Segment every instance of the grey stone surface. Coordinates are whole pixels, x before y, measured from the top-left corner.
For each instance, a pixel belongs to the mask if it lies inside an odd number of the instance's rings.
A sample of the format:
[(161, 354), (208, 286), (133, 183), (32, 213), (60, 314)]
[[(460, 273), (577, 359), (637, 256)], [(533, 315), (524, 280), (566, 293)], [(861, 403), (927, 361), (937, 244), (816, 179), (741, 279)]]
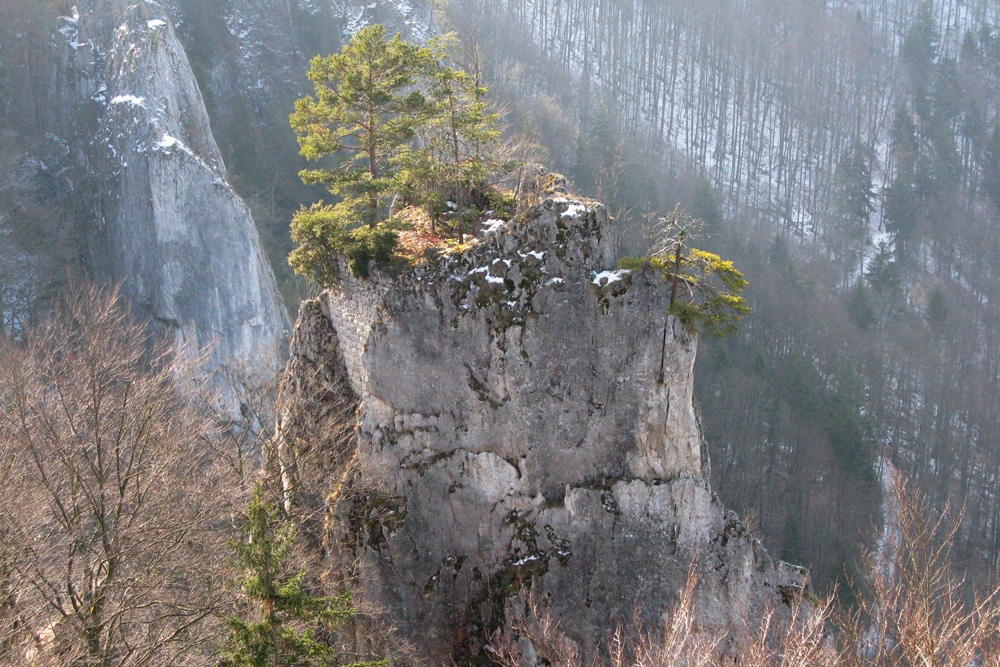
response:
[[(67, 271), (92, 275), (100, 281), (119, 282), (142, 311), (183, 342), (198, 345), (216, 341), (215, 363), (281, 342), (291, 327), (248, 209), (233, 189), (216, 140), (228, 147), (226, 156), (236, 158), (232, 145), (239, 138), (260, 151), (245, 159), (272, 160), (283, 178), (293, 178), (298, 168), (296, 142), (286, 120), (295, 99), (311, 91), (305, 74), (311, 56), (337, 50), (353, 31), (379, 19), (412, 39), (425, 40), (433, 33), (424, 4), (401, 0), (373, 3), (356, 0), (235, 0), (212, 7), (169, 0), (78, 0), (70, 12), (54, 21), (49, 98), (38, 109), (46, 140), (31, 148), (25, 165), (34, 180), (53, 184), (45, 193), (69, 212), (81, 239), (80, 266), (67, 267)], [(211, 44), (201, 43), (202, 32), (183, 29), (196, 23), (193, 12), (217, 12)], [(200, 55), (197, 81), (185, 47)]]
[(724, 510), (708, 487), (702, 438), (691, 394), (696, 342), (667, 311), (668, 288), (648, 272), (617, 272), (606, 212), (598, 203), (555, 197), (545, 200), (517, 225), (496, 224), (473, 249), (429, 262), (400, 277), (357, 280), (342, 270), (341, 285), (304, 307), (299, 327), (335, 329), (338, 344), (320, 350), (296, 339), (292, 349), (313, 359), (336, 358), (361, 402), (360, 453), (365, 463), (354, 505), (332, 510), (349, 526), (363, 603), (382, 607), (425, 659), (436, 664), (480, 655), (488, 635), (531, 591), (559, 618), (562, 628), (588, 651), (596, 650), (618, 622), (638, 621), (655, 627), (683, 587), (693, 560), (700, 574), (700, 622), (704, 628), (740, 629), (745, 615), (803, 583), (800, 572), (774, 563), (733, 514)]
[[(251, 213), (230, 185), (199, 88), (186, 54), (175, 33), (171, 17), (177, 12), (167, 3), (88, 0), (79, 4), (76, 15), (62, 19), (65, 44), (57, 45), (54, 126), (70, 138), (66, 160), (89, 170), (87, 187), (97, 193), (95, 199), (75, 203), (82, 216), (90, 219), (85, 235), (90, 273), (101, 282), (118, 283), (138, 309), (185, 346), (214, 346), (213, 364), (273, 349), (289, 334), (290, 322), (261, 246)], [(68, 177), (77, 172), (63, 168)]]
[(155, 319), (171, 329), (179, 343), (200, 347), (214, 343), (216, 360), (244, 357), (279, 341), (289, 326), (270, 268), (265, 260), (250, 212), (230, 186), (193, 73), (168, 18), (160, 18), (136, 6), (126, 11), (107, 56), (107, 108), (101, 119), (94, 151), (103, 160), (98, 241), (103, 243), (107, 264), (96, 267), (103, 278), (124, 282), (124, 291)]

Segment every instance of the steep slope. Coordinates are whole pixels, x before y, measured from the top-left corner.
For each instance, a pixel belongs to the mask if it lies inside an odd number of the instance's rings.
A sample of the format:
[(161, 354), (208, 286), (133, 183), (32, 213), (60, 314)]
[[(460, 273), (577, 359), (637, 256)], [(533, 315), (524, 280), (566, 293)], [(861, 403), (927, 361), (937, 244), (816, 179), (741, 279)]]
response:
[(719, 504), (707, 483), (707, 461), (691, 393), (696, 342), (665, 309), (670, 288), (648, 273), (617, 272), (607, 216), (600, 204), (553, 197), (538, 205), (517, 225), (494, 224), (475, 248), (418, 267), (403, 277), (359, 281), (344, 273), (341, 286), (303, 305), (292, 346), (281, 433), (287, 489), (296, 490), (295, 460), (304, 448), (324, 447), (325, 417), (339, 398), (351, 393), (362, 409), (358, 452), (327, 452), (344, 467), (328, 471), (330, 480), (339, 480), (350, 461), (363, 461), (350, 490), (336, 489), (328, 525), (339, 527), (327, 548), (358, 562), (359, 605), (381, 608), (422, 656), (437, 664), (481, 655), (492, 631), (523, 611), (526, 595), (542, 602), (587, 653), (606, 641), (608, 631), (640, 609), (640, 622), (655, 627), (684, 584), (693, 561), (700, 577), (700, 623), (705, 627), (739, 631), (747, 615), (803, 584), (801, 571), (772, 561), (736, 518)]
[[(34, 295), (5, 279), (0, 298), (4, 320), (19, 321), (34, 299), (56, 292), (68, 276), (91, 275), (103, 281), (120, 282), (146, 315), (170, 329), (180, 341), (201, 345), (216, 340), (215, 362), (275, 344), (290, 327), (273, 272), (277, 269), (287, 300), (299, 289), (287, 266), (289, 216), (301, 204), (323, 196), (300, 183), (296, 174), (303, 166), (286, 119), (294, 100), (309, 91), (306, 69), (313, 54), (335, 52), (354, 29), (380, 20), (413, 39), (427, 40), (433, 31), (426, 6), (405, 0), (383, 3), (289, 0), (85, 0), (29, 5), (1, 0), (0, 17), (0, 159), (5, 177), (0, 185), (0, 232), (8, 242), (0, 262), (0, 274), (26, 274), (13, 266), (41, 266)], [(49, 227), (58, 228), (60, 242), (39, 242), (56, 236)]]
[[(16, 112), (6, 116), (23, 152), (17, 160), (18, 178), (9, 185), (20, 204), (9, 221), (29, 227), (14, 230), (30, 240), (34, 207), (45, 212), (53, 209), (66, 217), (67, 235), (80, 250), (76, 265), (53, 273), (82, 272), (102, 282), (119, 284), (143, 314), (169, 331), (179, 343), (197, 346), (214, 345), (214, 364), (277, 346), (291, 327), (250, 212), (230, 184), (197, 81), (170, 19), (174, 9), (150, 2), (128, 3), (117, 0), (87, 0), (59, 19), (51, 41), (50, 70), (41, 79), (45, 100), (30, 131)], [(28, 255), (41, 244), (24, 244)]]

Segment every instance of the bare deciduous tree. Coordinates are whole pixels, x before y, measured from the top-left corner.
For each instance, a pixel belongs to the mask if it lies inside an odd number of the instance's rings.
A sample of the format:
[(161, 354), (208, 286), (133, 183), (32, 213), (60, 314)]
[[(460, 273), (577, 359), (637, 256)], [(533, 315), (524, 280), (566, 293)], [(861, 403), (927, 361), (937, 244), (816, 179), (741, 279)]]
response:
[(6, 576), (0, 595), (0, 663), (24, 665), (79, 665), (89, 667), (121, 667), (192, 664), (206, 647), (204, 632), (224, 588), (217, 579), (222, 550), (216, 472), (206, 442), (214, 423), (192, 403), (187, 385), (197, 377), (200, 357), (176, 353), (166, 343), (151, 340), (144, 324), (132, 321), (116, 292), (105, 296), (95, 288), (84, 288), (68, 299), (64, 309), (27, 334), (23, 342), (0, 340), (0, 461), (5, 479), (0, 531), (4, 537), (0, 565)]

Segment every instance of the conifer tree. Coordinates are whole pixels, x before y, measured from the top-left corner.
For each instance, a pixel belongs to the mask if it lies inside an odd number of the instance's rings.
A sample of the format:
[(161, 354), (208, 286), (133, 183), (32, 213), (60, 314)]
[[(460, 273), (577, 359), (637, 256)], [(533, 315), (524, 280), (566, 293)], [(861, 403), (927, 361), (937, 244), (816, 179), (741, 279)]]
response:
[(687, 245), (704, 222), (684, 216), (678, 206), (671, 215), (659, 219), (661, 240), (651, 248), (645, 259), (625, 258), (622, 262), (622, 268), (633, 270), (650, 268), (661, 273), (671, 284), (669, 312), (679, 318), (690, 332), (701, 330), (710, 335), (723, 336), (734, 332), (738, 324), (751, 310), (741, 292), (749, 283), (731, 261), (723, 260), (719, 255), (694, 248)]
[(308, 96), (297, 101), (290, 121), (298, 137), (302, 155), (313, 161), (335, 153), (345, 153), (348, 158), (336, 167), (304, 170), (300, 175), (306, 183), (324, 184), (334, 194), (344, 199), (337, 208), (338, 216), (348, 223), (361, 218), (372, 228), (378, 223), (380, 206), (393, 187), (393, 159), (413, 137), (415, 123), (426, 105), (423, 95), (414, 88), (419, 74), (428, 67), (433, 56), (430, 49), (411, 44), (397, 36), (387, 41), (385, 27), (376, 23), (357, 33), (340, 53), (313, 59), (308, 75), (315, 87), (316, 97)]
[[(427, 121), (421, 147), (404, 152), (399, 162), (404, 168), (402, 178), (409, 201), (432, 206), (443, 204), (442, 198), (452, 202), (453, 209), (459, 213), (474, 208), (473, 196), (476, 189), (485, 186), (489, 173), (505, 171), (506, 167), (491, 159), (501, 134), (496, 128), (497, 114), (489, 112), (485, 99), (487, 89), (466, 72), (447, 65), (447, 55), (441, 42), (435, 44), (433, 61), (427, 73)], [(459, 221), (457, 232), (462, 236), (462, 225)]]
[(870, 168), (865, 160), (860, 146), (856, 146), (851, 150), (845, 152), (838, 163), (835, 174), (836, 188), (834, 197), (835, 215), (827, 231), (829, 247), (843, 263), (845, 279), (855, 271), (863, 255), (863, 249), (868, 239), (870, 217), (875, 209), (873, 202), (874, 196), (872, 178)]
[(916, 128), (909, 113), (902, 109), (898, 109), (891, 134), (892, 149), (897, 161), (895, 177), (885, 191), (885, 206), (884, 213), (886, 230), (892, 235), (897, 259), (906, 260), (912, 245), (916, 240), (920, 214), (917, 186), (918, 176), (919, 142), (916, 133)]
[(900, 53), (902, 60), (909, 70), (911, 77), (919, 95), (926, 95), (926, 88), (933, 73), (933, 64), (938, 57), (940, 41), (940, 35), (937, 24), (933, 14), (934, 8), (931, 0), (925, 0), (921, 3), (914, 21), (907, 31), (900, 48)]
[[(249, 618), (231, 617), (227, 623), (231, 632), (226, 655), (219, 667), (321, 667), (344, 664), (336, 649), (318, 639), (315, 634), (317, 628), (332, 628), (349, 619), (353, 613), (348, 596), (313, 596), (303, 588), (303, 572), (292, 574), (288, 561), (295, 538), (295, 528), (284, 520), (277, 506), (266, 500), (262, 491), (258, 487), (248, 508), (246, 517), (245, 538), (232, 543), (235, 564), (242, 574), (238, 582), (241, 591), (255, 608)], [(382, 662), (358, 662), (351, 667), (374, 667)]]

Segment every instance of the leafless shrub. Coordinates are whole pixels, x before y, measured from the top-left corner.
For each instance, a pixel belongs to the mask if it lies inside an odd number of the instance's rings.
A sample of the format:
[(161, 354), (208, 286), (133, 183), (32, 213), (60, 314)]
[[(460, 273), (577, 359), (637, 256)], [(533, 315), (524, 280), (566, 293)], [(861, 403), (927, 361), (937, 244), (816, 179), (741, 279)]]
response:
[(808, 602), (799, 597), (792, 601), (789, 616), (782, 618), (773, 609), (768, 609), (754, 626), (748, 628), (747, 636), (737, 643), (731, 658), (737, 663), (764, 667), (834, 667), (840, 664), (840, 655), (830, 635), (829, 621), (832, 615), (834, 596), (821, 601)]
[(521, 618), (509, 618), (506, 626), (491, 637), (490, 652), (495, 660), (506, 667), (524, 667), (532, 662), (525, 650), (525, 639), (530, 645), (531, 649), (548, 664), (561, 667), (656, 667), (669, 665), (679, 667), (705, 667), (715, 660), (722, 635), (698, 627), (694, 598), (699, 580), (693, 566), (678, 601), (665, 617), (663, 626), (658, 633), (619, 625), (609, 637), (602, 655), (585, 656), (579, 644), (569, 637), (552, 614), (534, 596), (529, 596), (526, 614)]
[(862, 599), (859, 610), (848, 623), (846, 636), (853, 650), (849, 654), (851, 663), (857, 665), (890, 665), (894, 667), (966, 667), (970, 665), (996, 665), (1000, 659), (1000, 587), (984, 592), (968, 591), (965, 578), (953, 572), (951, 549), (962, 519), (948, 511), (933, 513), (913, 485), (897, 477), (894, 484), (898, 538), (887, 546), (888, 554), (873, 552), (867, 559), (867, 593)]
[(229, 491), (232, 498), (242, 506), (248, 501), (250, 492), (258, 480), (265, 456), (276, 431), (279, 384), (277, 351), (262, 350), (246, 359), (232, 359), (215, 370), (216, 383), (202, 391), (198, 397), (200, 406), (214, 418), (217, 432), (209, 443), (215, 458), (215, 464), (223, 468), (224, 476), (231, 481), (232, 487)]

